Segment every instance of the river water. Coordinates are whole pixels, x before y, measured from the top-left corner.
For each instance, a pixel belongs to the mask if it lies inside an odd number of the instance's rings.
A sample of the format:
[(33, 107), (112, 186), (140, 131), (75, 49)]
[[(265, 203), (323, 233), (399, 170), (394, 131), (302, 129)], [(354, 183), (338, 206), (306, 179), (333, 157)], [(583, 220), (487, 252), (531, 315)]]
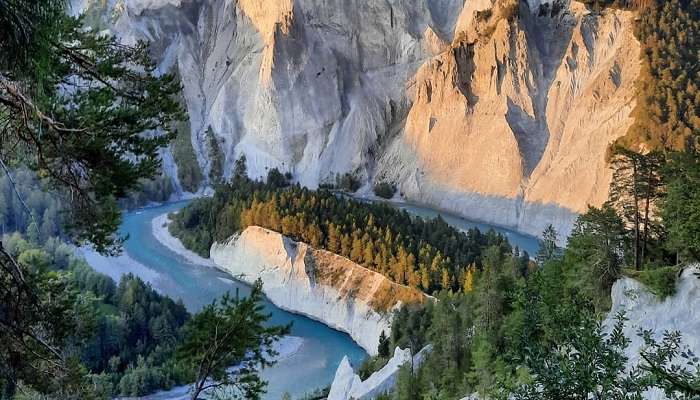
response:
[[(120, 232), (129, 236), (124, 245), (125, 254), (116, 259), (108, 259), (86, 251), (86, 259), (96, 270), (117, 279), (124, 273), (130, 272), (151, 283), (156, 290), (175, 299), (180, 299), (192, 313), (229, 291), (233, 293), (237, 290), (243, 295), (249, 294), (249, 287), (231, 279), (229, 275), (213, 268), (194, 264), (160, 244), (153, 235), (151, 221), (162, 214), (175, 211), (185, 206), (187, 202), (177, 202), (124, 214)], [(366, 357), (366, 353), (346, 334), (334, 330), (314, 320), (282, 310), (267, 301), (265, 307), (271, 315), (271, 324), (292, 324), (291, 339), (284, 340), (280, 348), (283, 357), (274, 366), (263, 371), (262, 376), (269, 384), (265, 400), (279, 400), (286, 391), (296, 397), (318, 388), (326, 386), (332, 382), (336, 368), (346, 354), (355, 367)], [(440, 215), (448, 223), (460, 229), (478, 228), (482, 230), (491, 229), (488, 225), (472, 222), (451, 214), (436, 211), (425, 207), (403, 203), (391, 203), (396, 207), (422, 217), (431, 218)], [(511, 243), (533, 254), (537, 248), (537, 239), (502, 228), (494, 228), (507, 237)], [(187, 398), (187, 387), (181, 387), (146, 397), (150, 400), (171, 400)]]

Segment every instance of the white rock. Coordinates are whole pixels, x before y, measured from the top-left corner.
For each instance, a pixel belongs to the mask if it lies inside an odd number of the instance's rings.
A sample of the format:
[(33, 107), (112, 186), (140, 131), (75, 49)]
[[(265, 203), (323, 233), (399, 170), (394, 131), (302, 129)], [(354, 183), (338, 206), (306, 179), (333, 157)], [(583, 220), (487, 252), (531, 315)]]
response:
[(191, 2), (168, 0), (106, 1), (74, 0), (77, 9), (104, 4), (114, 31), (127, 42), (143, 39), (152, 41), (161, 73), (176, 67), (182, 78), (195, 152), (206, 177), (211, 163), (204, 134), (210, 126), (221, 142), (227, 176), (235, 160), (245, 154), (251, 177), (264, 177), (271, 168), (292, 172), (301, 184), (312, 187), (346, 172), (354, 172), (363, 178), (396, 182), (403, 196), (411, 201), (434, 204), (467, 217), (539, 235), (550, 222), (563, 234), (568, 233), (576, 214), (605, 201), (611, 176), (605, 156), (608, 145), (629, 130), (635, 99), (640, 47), (633, 34), (634, 14), (616, 10), (601, 15), (589, 13), (582, 4), (565, 0), (557, 14), (540, 16), (540, 5), (552, 0), (531, 0), (519, 7), (532, 9), (509, 24), (497, 11), (489, 21), (478, 21), (496, 0), (431, 0), (409, 1), (319, 0), (218, 0)]
[[(696, 274), (700, 273), (700, 269), (695, 265), (684, 270), (679, 280), (676, 293), (672, 296), (662, 300), (647, 291), (642, 284), (635, 280), (628, 278), (621, 279), (614, 284), (612, 292), (613, 306), (605, 321), (605, 325), (609, 330), (615, 323), (614, 319), (618, 312), (623, 311), (628, 319), (625, 325), (624, 334), (631, 342), (626, 352), (629, 359), (628, 366), (634, 366), (640, 363), (640, 352), (644, 344), (642, 338), (636, 335), (639, 329), (654, 330), (657, 339), (661, 338), (664, 332), (679, 331), (682, 335), (683, 343), (696, 353), (700, 353), (700, 280)], [(658, 400), (666, 398), (660, 390), (653, 390), (645, 394), (645, 399)]]
[(303, 243), (297, 243), (278, 233), (258, 227), (249, 227), (240, 234), (233, 237), (226, 243), (213, 245), (210, 252), (213, 263), (243, 282), (254, 283), (259, 277), (262, 281), (264, 294), (278, 307), (316, 319), (333, 328), (347, 333), (370, 354), (377, 354), (380, 332), (390, 333), (392, 311), (401, 305), (425, 301), (426, 297), (418, 291), (392, 282), (380, 274), (369, 270), (345, 258), (326, 251), (314, 249)]
[[(384, 393), (388, 393), (392, 391), (396, 382), (400, 368), (408, 362), (411, 362), (411, 353), (410, 349), (401, 349), (397, 347), (392, 358), (388, 360), (387, 364), (378, 371), (374, 373), (364, 381), (355, 373), (347, 358), (344, 358), (338, 368), (328, 396), (328, 400), (365, 400), (372, 399)], [(431, 350), (432, 346), (426, 346), (413, 357), (413, 364), (414, 368), (418, 368), (427, 355)]]

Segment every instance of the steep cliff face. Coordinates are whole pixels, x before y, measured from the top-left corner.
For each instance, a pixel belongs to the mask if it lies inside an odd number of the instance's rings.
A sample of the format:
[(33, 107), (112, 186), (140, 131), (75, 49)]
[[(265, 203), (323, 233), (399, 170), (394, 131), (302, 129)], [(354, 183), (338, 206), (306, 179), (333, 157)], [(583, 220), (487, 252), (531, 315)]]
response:
[[(684, 270), (680, 278), (674, 295), (662, 300), (652, 294), (640, 283), (630, 278), (625, 278), (617, 281), (614, 285), (612, 291), (613, 306), (604, 323), (609, 328), (615, 324), (615, 316), (623, 310), (627, 319), (624, 329), (625, 336), (631, 340), (626, 352), (628, 359), (628, 366), (638, 365), (642, 361), (640, 353), (644, 346), (644, 341), (638, 334), (639, 330), (654, 330), (656, 340), (661, 340), (664, 333), (677, 331), (682, 334), (683, 344), (692, 350), (700, 349), (700, 282), (700, 266), (696, 264)], [(660, 400), (667, 399), (662, 390), (654, 389), (646, 392), (644, 398), (650, 400)], [(682, 364), (683, 360), (676, 360)]]
[(373, 399), (383, 394), (389, 393), (394, 389), (401, 367), (410, 362), (414, 368), (418, 368), (432, 349), (432, 346), (428, 345), (412, 356), (410, 349), (404, 349), (396, 348), (393, 356), (387, 361), (386, 365), (363, 381), (354, 371), (347, 357), (343, 359), (338, 367), (328, 395), (328, 400), (368, 400)]
[(309, 316), (348, 334), (370, 354), (376, 354), (380, 333), (390, 333), (392, 310), (403, 304), (416, 304), (425, 301), (424, 295), (417, 290), (395, 284), (383, 276), (354, 263), (347, 259), (326, 251), (314, 249), (303, 243), (297, 243), (278, 233), (258, 227), (250, 227), (224, 244), (214, 244), (210, 252), (212, 261), (218, 266), (244, 282), (252, 283), (259, 279), (263, 280), (263, 289), (267, 297), (280, 308)]
[[(209, 127), (220, 137), (228, 173), (237, 157), (246, 154), (250, 174), (260, 178), (272, 167), (292, 172), (300, 183), (313, 187), (348, 171), (366, 180), (392, 180), (408, 199), (433, 204), (468, 216), (537, 234), (551, 221), (566, 233), (574, 214), (605, 200), (610, 177), (605, 158), (606, 147), (630, 126), (634, 83), (639, 71), (639, 46), (632, 33), (633, 14), (619, 10), (592, 15), (582, 5), (564, 0), (423, 0), (419, 1), (309, 0), (142, 0), (132, 1), (112, 0), (104, 13), (113, 24), (113, 30), (129, 42), (141, 38), (152, 40), (162, 71), (177, 70), (182, 78), (191, 119), (192, 141), (201, 167), (207, 173), (210, 161), (204, 134)], [(80, 0), (82, 7), (95, 8), (90, 0)]]
[(567, 232), (574, 213), (585, 211), (588, 204), (599, 205), (607, 198), (610, 176), (605, 157), (607, 147), (614, 140), (625, 133), (631, 123), (635, 79), (639, 72), (639, 48), (632, 31), (633, 14), (614, 11), (594, 16), (577, 3), (553, 2), (532, 10), (521, 2), (518, 18), (506, 18), (513, 10), (503, 6), (492, 7), (488, 1), (465, 8), (450, 50), (426, 62), (415, 76), (415, 96), (404, 131), (380, 161), (379, 174), (403, 182), (401, 189), (406, 196), (490, 222), (508, 225), (538, 235), (551, 220), (562, 232)]

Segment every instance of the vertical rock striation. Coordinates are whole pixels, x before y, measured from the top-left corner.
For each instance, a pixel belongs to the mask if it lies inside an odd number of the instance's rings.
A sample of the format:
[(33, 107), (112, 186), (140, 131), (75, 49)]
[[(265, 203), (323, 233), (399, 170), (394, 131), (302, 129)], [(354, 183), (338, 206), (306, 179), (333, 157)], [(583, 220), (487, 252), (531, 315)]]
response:
[[(291, 172), (301, 184), (314, 187), (348, 171), (366, 180), (391, 180), (409, 200), (431, 204), (474, 218), (537, 234), (550, 222), (566, 234), (574, 217), (590, 204), (599, 205), (606, 197), (611, 177), (605, 157), (608, 144), (625, 133), (631, 122), (640, 47), (633, 34), (633, 13), (616, 10), (592, 14), (581, 4), (567, 0), (427, 0), (415, 1), (313, 0), (141, 0), (131, 1), (113, 0), (103, 15), (125, 41), (152, 40), (161, 71), (177, 70), (182, 78), (195, 150), (206, 177), (211, 162), (205, 135), (209, 127), (219, 137), (228, 174), (235, 160), (245, 154), (252, 177), (263, 177), (271, 167)], [(75, 0), (80, 7), (94, 9), (102, 2)]]

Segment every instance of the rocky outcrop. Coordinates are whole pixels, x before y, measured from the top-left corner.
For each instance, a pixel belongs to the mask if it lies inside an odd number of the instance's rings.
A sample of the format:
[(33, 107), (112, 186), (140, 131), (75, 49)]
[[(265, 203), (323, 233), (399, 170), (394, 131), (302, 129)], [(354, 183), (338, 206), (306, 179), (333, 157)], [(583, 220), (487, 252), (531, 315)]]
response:
[[(637, 335), (639, 329), (650, 330), (654, 331), (658, 340), (666, 332), (679, 331), (682, 335), (683, 344), (696, 352), (700, 347), (700, 269), (698, 264), (684, 270), (680, 278), (674, 295), (662, 300), (652, 294), (638, 281), (628, 278), (621, 279), (614, 284), (612, 292), (613, 306), (604, 323), (609, 330), (614, 324), (614, 318), (620, 311), (624, 311), (627, 319), (624, 329), (624, 334), (631, 341), (626, 351), (629, 366), (637, 365), (641, 362), (640, 351), (643, 346), (643, 339)], [(644, 394), (645, 399), (652, 400), (666, 399), (661, 390), (652, 390)]]
[(223, 244), (214, 244), (210, 252), (213, 263), (243, 282), (253, 283), (258, 279), (262, 280), (264, 293), (278, 307), (316, 319), (333, 328), (347, 333), (370, 354), (376, 354), (380, 332), (390, 333), (392, 311), (402, 304), (417, 304), (425, 301), (425, 296), (417, 290), (393, 283), (382, 275), (367, 269), (345, 258), (326, 251), (314, 249), (306, 244), (296, 242), (278, 233), (258, 227), (250, 227)]
[(415, 93), (404, 131), (379, 162), (379, 174), (402, 183), (400, 189), (407, 197), (492, 223), (507, 225), (531, 234), (539, 234), (550, 221), (562, 232), (567, 232), (573, 218), (590, 204), (599, 205), (606, 199), (610, 177), (605, 152), (610, 143), (625, 133), (631, 123), (635, 80), (639, 72), (639, 47), (633, 35), (631, 12), (590, 13), (581, 4), (556, 1), (531, 9), (521, 2), (515, 18), (508, 2), (475, 1), (464, 9), (450, 50), (424, 63), (415, 76)]
[[(607, 145), (627, 131), (634, 102), (634, 84), (639, 71), (639, 45), (633, 35), (633, 13), (615, 10), (592, 14), (581, 4), (564, 0), (422, 0), (418, 1), (312, 0), (113, 0), (108, 15), (114, 30), (128, 41), (143, 39), (152, 40), (161, 71), (177, 70), (182, 78), (194, 145), (201, 167), (208, 172), (210, 161), (204, 134), (210, 126), (219, 138), (229, 174), (236, 158), (245, 154), (251, 176), (264, 177), (270, 167), (292, 172), (300, 183), (312, 187), (349, 171), (365, 179), (393, 181), (408, 200), (429, 204), (473, 218), (538, 235), (549, 222), (566, 234), (574, 217), (590, 204), (599, 205), (607, 196), (610, 174), (605, 157)], [(74, 0), (83, 7), (96, 8), (96, 0)]]
[(430, 345), (425, 347), (412, 357), (410, 349), (404, 349), (396, 348), (393, 357), (388, 360), (386, 365), (374, 373), (364, 381), (355, 373), (347, 357), (344, 357), (337, 370), (329, 391), (328, 400), (367, 400), (372, 399), (382, 394), (391, 392), (394, 387), (401, 367), (407, 363), (412, 362), (414, 368), (418, 368), (427, 355), (432, 350)]
[[(660, 299), (645, 288), (643, 284), (631, 278), (622, 278), (614, 284), (611, 294), (613, 303), (610, 311), (603, 322), (604, 328), (610, 331), (615, 324), (617, 314), (623, 310), (627, 319), (622, 333), (631, 341), (625, 351), (628, 358), (628, 367), (638, 366), (641, 361), (640, 351), (644, 344), (643, 339), (637, 335), (640, 329), (653, 331), (657, 340), (661, 339), (664, 333), (677, 331), (682, 334), (683, 345), (696, 352), (700, 347), (700, 268), (697, 264), (685, 269), (679, 279), (674, 295), (664, 299)], [(662, 390), (654, 389), (644, 392), (643, 399), (648, 400), (663, 400), (667, 399)], [(473, 394), (461, 400), (479, 400), (479, 395)]]

